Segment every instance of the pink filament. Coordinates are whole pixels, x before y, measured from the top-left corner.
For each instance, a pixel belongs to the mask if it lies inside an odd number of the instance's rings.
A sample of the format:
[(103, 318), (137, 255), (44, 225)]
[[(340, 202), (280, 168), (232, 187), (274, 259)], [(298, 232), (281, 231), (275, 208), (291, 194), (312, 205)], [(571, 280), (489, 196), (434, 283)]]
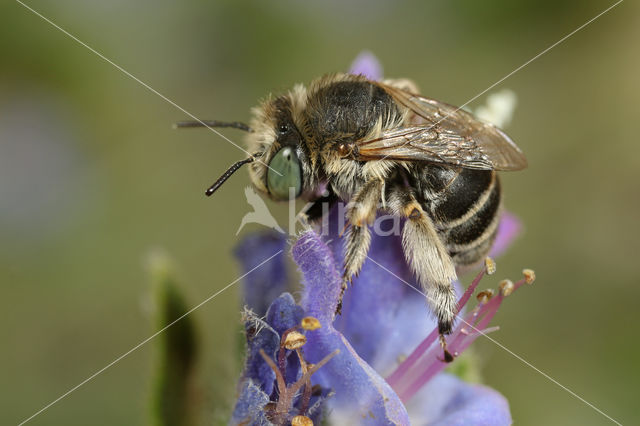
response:
[[(442, 359), (442, 350), (439, 345), (434, 345), (438, 336), (438, 331), (436, 327), (416, 348), (397, 369), (386, 380), (403, 402), (407, 402), (412, 397), (434, 376), (448, 366)], [(463, 352), (477, 337), (496, 330), (497, 327), (486, 328), (495, 315), (504, 298), (503, 294), (499, 293), (487, 302), (480, 304), (470, 311), (459, 321), (452, 334), (447, 340), (447, 348), (455, 357)], [(460, 299), (458, 303), (458, 312), (465, 306), (485, 273), (484, 267)], [(524, 279), (515, 283), (513, 292), (525, 283)]]
[[(408, 370), (412, 369), (416, 363), (432, 345), (436, 340), (438, 336), (438, 330), (436, 328), (421, 342), (407, 358), (404, 362), (400, 364), (396, 370), (386, 379), (390, 386), (395, 389), (395, 388), (406, 374)], [(467, 302), (485, 273), (485, 268), (483, 268), (474, 279), (471, 284), (466, 290), (458, 302), (457, 307), (457, 313), (459, 313), (462, 308)]]

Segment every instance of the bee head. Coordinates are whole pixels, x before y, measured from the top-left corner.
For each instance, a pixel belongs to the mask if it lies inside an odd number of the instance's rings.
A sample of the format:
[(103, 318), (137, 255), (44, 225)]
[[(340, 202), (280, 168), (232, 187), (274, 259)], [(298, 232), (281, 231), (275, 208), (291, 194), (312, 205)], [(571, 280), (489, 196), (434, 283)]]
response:
[(211, 195), (234, 173), (245, 164), (249, 164), (249, 172), (250, 178), (256, 189), (276, 200), (286, 200), (311, 194), (311, 171), (307, 146), (304, 142), (298, 123), (303, 123), (302, 113), (306, 102), (306, 91), (302, 85), (298, 85), (286, 95), (273, 99), (269, 99), (252, 110), (253, 116), (250, 126), (239, 122), (224, 122), (213, 120), (202, 120), (179, 122), (175, 127), (179, 128), (202, 127), (230, 127), (246, 131), (250, 156), (232, 165), (206, 191), (207, 196)]
[(257, 189), (275, 200), (286, 200), (303, 196), (308, 193), (310, 186), (310, 177), (311, 173), (308, 152), (301, 131), (301, 121), (298, 117), (301, 110), (297, 102), (301, 97), (296, 97), (296, 89), (290, 93), (277, 98), (268, 100), (253, 110), (253, 118), (251, 125), (256, 130), (248, 135), (248, 144), (250, 152), (254, 152), (255, 159), (249, 167), (249, 174), (252, 182)]

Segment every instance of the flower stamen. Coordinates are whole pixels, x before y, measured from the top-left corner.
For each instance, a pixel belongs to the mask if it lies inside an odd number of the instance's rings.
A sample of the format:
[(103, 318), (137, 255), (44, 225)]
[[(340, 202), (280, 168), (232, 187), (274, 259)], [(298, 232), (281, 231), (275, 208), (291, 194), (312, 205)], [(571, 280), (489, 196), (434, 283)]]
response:
[(313, 421), (308, 417), (303, 415), (293, 416), (291, 423), (292, 426), (313, 426)]
[(493, 275), (496, 271), (496, 264), (494, 260), (490, 257), (486, 257), (485, 260), (485, 267), (487, 275)]
[(533, 270), (529, 269), (523, 269), (523, 271), (522, 272), (525, 278), (525, 282), (528, 284), (532, 284), (535, 280), (535, 273)]
[[(306, 414), (310, 401), (311, 397), (312, 389), (310, 378), (308, 378), (305, 384), (302, 397), (300, 411), (301, 415)], [(307, 373), (309, 368), (313, 368), (313, 364), (307, 364), (303, 356), (301, 349), (296, 349), (296, 353), (297, 353), (303, 374)]]
[(478, 293), (476, 297), (478, 302), (481, 304), (485, 304), (489, 302), (492, 298), (495, 292), (491, 289), (487, 289)]
[(326, 356), (320, 361), (306, 370), (298, 380), (291, 385), (287, 386), (283, 375), (278, 367), (272, 359), (271, 359), (262, 348), (259, 351), (260, 355), (274, 372), (276, 376), (276, 383), (278, 388), (279, 396), (275, 408), (268, 413), (272, 422), (279, 425), (286, 424), (288, 416), (297, 393), (303, 385), (310, 383), (310, 378), (317, 370), (323, 366), (341, 351), (337, 349)]
[(514, 291), (515, 287), (512, 281), (505, 279), (499, 283), (499, 286), (500, 294), (505, 297), (510, 295)]
[(317, 318), (310, 316), (306, 316), (308, 317), (304, 317), (301, 321), (301, 326), (304, 330), (311, 331), (321, 328), (322, 326), (320, 322)]
[(300, 348), (306, 344), (306, 336), (299, 332), (294, 330), (287, 333), (285, 337), (283, 337), (282, 347), (283, 347), (289, 350), (296, 350)]
[[(479, 336), (498, 330), (497, 326), (492, 327), (488, 326), (505, 297), (511, 294), (525, 283), (532, 282), (536, 278), (532, 270), (523, 270), (524, 278), (515, 283), (508, 280), (501, 280), (498, 293), (491, 289), (483, 290), (477, 294), (478, 305), (463, 315), (459, 315), (460, 310), (468, 301), (484, 275), (490, 269), (495, 270), (495, 264), (486, 260), (485, 266), (474, 279), (469, 287), (463, 294), (458, 303), (458, 320), (456, 326), (445, 342), (444, 336), (438, 334), (438, 328), (434, 329), (396, 369), (386, 380), (396, 392), (402, 401), (407, 401), (427, 382), (460, 354)], [(440, 345), (433, 345), (439, 335)], [(438, 351), (443, 350), (443, 357), (439, 356)]]

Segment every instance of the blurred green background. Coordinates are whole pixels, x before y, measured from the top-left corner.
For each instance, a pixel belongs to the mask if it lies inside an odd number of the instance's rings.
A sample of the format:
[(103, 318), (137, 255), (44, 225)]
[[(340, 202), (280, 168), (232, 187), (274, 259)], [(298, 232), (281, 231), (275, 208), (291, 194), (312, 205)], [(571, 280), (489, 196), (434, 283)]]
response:
[[(242, 191), (249, 181), (243, 171), (210, 200), (202, 192), (231, 163), (245, 154), (207, 130), (174, 131), (170, 124), (188, 117), (20, 5), (11, 1), (0, 4), (0, 378), (0, 424), (17, 424), (156, 331), (145, 258), (151, 249), (162, 248), (174, 259), (186, 298), (194, 305), (237, 278), (239, 271), (231, 254), (241, 216), (249, 210)], [(522, 267), (535, 268), (539, 281), (507, 301), (496, 319), (502, 330), (491, 336), (622, 423), (639, 423), (637, 399), (640, 374), (637, 308), (640, 291), (637, 264), (640, 163), (638, 101), (640, 94), (640, 9), (637, 2), (626, 1), (496, 87), (513, 89), (520, 99), (509, 133), (526, 153), (531, 167), (524, 172), (503, 175), (507, 207), (524, 221), (526, 232), (498, 263), (498, 278), (518, 278)], [(504, 0), (436, 2), (277, 2), (71, 1), (45, 2), (32, 0), (28, 4), (192, 113), (203, 118), (246, 120), (257, 99), (328, 72), (345, 70), (360, 50), (371, 49), (384, 64), (386, 77), (412, 77), (427, 96), (460, 105), (611, 5), (610, 1), (514, 1)], [(155, 348), (147, 344), (34, 419), (31, 424), (146, 424)], [(475, 345), (482, 360), (484, 381), (508, 397), (516, 424), (608, 424), (605, 418), (484, 338)], [(222, 418), (234, 395), (240, 303), (236, 286), (194, 312), (203, 341), (202, 374), (208, 422)], [(241, 142), (242, 134), (225, 131), (231, 139)], [(273, 209), (286, 221), (286, 206)]]

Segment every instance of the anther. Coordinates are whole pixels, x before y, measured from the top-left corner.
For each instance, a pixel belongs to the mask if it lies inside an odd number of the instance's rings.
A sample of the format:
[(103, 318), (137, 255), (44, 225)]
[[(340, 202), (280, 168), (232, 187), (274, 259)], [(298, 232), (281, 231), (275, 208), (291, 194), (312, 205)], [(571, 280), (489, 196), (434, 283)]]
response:
[(535, 280), (536, 278), (535, 273), (533, 270), (529, 269), (523, 269), (522, 273), (523, 273), (525, 280), (526, 283), (528, 284), (532, 284)]
[(514, 290), (514, 286), (513, 282), (507, 279), (505, 279), (499, 283), (499, 287), (500, 291), (503, 296), (509, 296)]
[(491, 289), (487, 289), (478, 293), (478, 295), (476, 296), (479, 303), (484, 304), (488, 302), (493, 296), (495, 292)]
[(496, 265), (495, 261), (491, 258), (490, 257), (486, 257), (485, 259), (485, 263), (486, 273), (489, 275), (491, 275), (495, 273), (496, 271)]
[(301, 415), (297, 415), (292, 418), (291, 423), (292, 426), (313, 426), (313, 422), (309, 417)]
[(301, 333), (296, 331), (292, 331), (287, 334), (282, 346), (284, 346), (286, 349), (293, 350), (297, 349), (303, 346), (306, 342), (306, 337)]
[(321, 328), (321, 324), (319, 320), (317, 318), (310, 316), (306, 316), (308, 317), (304, 317), (301, 321), (301, 327), (305, 330), (310, 331), (315, 330)]

